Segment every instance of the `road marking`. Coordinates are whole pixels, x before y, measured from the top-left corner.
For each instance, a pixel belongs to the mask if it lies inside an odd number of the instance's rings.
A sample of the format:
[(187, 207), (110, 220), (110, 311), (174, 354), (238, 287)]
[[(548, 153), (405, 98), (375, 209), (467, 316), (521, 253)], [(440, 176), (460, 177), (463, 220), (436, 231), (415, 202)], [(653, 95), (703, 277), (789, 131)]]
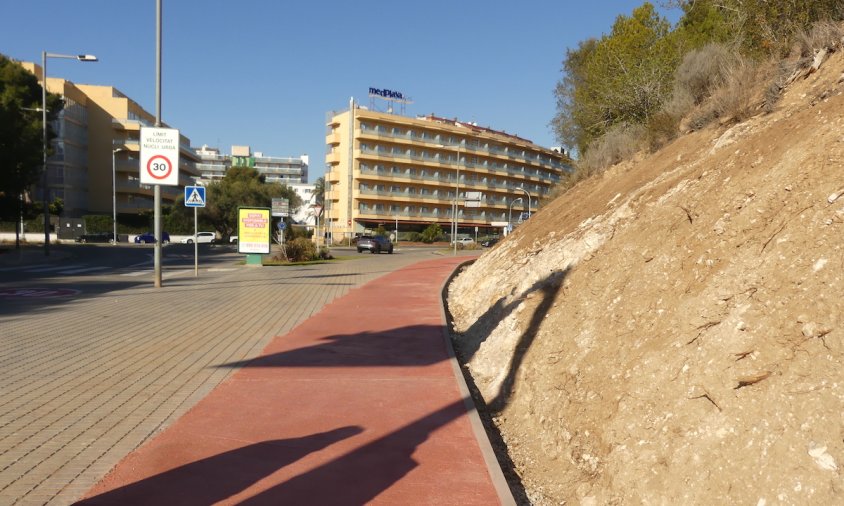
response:
[(37, 264), (35, 265), (22, 265), (6, 267), (0, 268), (0, 272), (16, 271), (28, 269), (48, 267), (54, 264)]
[(178, 270), (180, 271), (176, 271), (166, 272), (162, 274), (162, 279), (167, 279), (183, 275), (184, 274), (193, 273), (193, 270)]
[[(177, 271), (166, 271), (162, 273), (162, 279), (165, 279), (183, 275), (189, 273), (193, 273), (193, 270), (179, 270)], [(121, 276), (134, 277), (145, 275), (153, 275), (155, 270), (143, 270), (141, 271), (137, 271), (122, 273)]]
[(48, 298), (70, 296), (80, 293), (80, 291), (75, 289), (63, 288), (52, 289), (48, 288), (24, 288), (20, 289), (11, 288), (0, 290), (0, 297), (20, 297), (43, 298)]
[(209, 272), (226, 272), (233, 271), (237, 270), (237, 268), (210, 268), (206, 270)]
[(140, 271), (135, 271), (126, 273), (122, 273), (121, 276), (134, 277), (143, 275), (148, 274), (152, 274), (154, 270), (144, 270)]
[(61, 271), (58, 273), (63, 275), (72, 274), (76, 274), (88, 272), (98, 271), (108, 269), (111, 267), (103, 266), (96, 266), (94, 267), (80, 268), (76, 269)]
[(67, 269), (73, 269), (82, 268), (86, 266), (83, 264), (75, 264), (73, 265), (64, 265), (44, 267), (39, 268), (35, 269), (23, 269), (29, 273), (39, 273), (44, 272), (57, 271)]

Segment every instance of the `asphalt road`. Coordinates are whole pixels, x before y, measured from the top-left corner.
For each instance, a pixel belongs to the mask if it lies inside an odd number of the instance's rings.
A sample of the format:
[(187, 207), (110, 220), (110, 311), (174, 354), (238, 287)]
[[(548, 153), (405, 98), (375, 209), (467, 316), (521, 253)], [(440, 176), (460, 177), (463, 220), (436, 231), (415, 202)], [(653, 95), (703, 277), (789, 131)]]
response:
[[(63, 278), (120, 276), (127, 277), (146, 276), (151, 279), (153, 275), (153, 267), (154, 245), (121, 244), (117, 245), (101, 244), (60, 244), (51, 246), (51, 256), (44, 256), (39, 248), (28, 247), (19, 261), (18, 251), (10, 250), (0, 257), (0, 283), (27, 280), (59, 280)], [(194, 246), (183, 244), (167, 244), (162, 249), (162, 271), (164, 277), (168, 272), (190, 270), (193, 274), (194, 264)], [(199, 265), (202, 270), (216, 266), (232, 264), (242, 259), (242, 255), (238, 255), (234, 246), (222, 246), (203, 244), (199, 246)]]

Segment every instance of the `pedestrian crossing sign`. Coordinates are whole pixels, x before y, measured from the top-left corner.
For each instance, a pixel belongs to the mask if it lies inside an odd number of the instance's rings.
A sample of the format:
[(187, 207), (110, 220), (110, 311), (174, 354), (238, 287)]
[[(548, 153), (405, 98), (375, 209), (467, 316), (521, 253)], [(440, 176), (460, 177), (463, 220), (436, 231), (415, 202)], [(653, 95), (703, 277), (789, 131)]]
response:
[(186, 207), (205, 207), (206, 203), (205, 196), (205, 187), (201, 186), (185, 186), (184, 202)]

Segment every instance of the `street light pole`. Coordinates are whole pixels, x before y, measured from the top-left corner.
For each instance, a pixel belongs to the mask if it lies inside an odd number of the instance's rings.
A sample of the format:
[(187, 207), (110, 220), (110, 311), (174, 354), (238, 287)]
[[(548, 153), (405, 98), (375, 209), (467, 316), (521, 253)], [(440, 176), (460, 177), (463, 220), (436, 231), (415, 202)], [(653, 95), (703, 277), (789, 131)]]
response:
[(523, 201), (522, 197), (515, 199), (514, 198), (511, 202), (509, 206), (508, 217), (508, 234), (511, 230), (511, 222), (512, 206), (515, 202), (519, 201)]
[(523, 188), (516, 188), (519, 190), (523, 192), (524, 192), (528, 199), (528, 218), (532, 217), (531, 216), (531, 198), (529, 193)]
[(99, 60), (94, 56), (85, 54), (81, 55), (67, 55), (52, 53), (46, 51), (42, 51), (42, 112), (43, 156), (43, 170), (42, 179), (43, 191), (42, 196), (44, 211), (44, 233), (45, 235), (44, 248), (45, 257), (49, 255), (49, 199), (47, 167), (48, 144), (47, 115), (47, 58), (74, 59), (84, 62), (95, 62)]
[(112, 159), (112, 173), (113, 193), (112, 198), (113, 202), (113, 244), (117, 246), (117, 231), (116, 218), (117, 214), (116, 195), (116, 154), (127, 150), (124, 148), (118, 148), (113, 150)]
[(458, 138), (457, 153), (456, 176), (455, 186), (454, 209), (453, 217), (454, 223), (452, 238), (453, 244), (453, 255), (457, 255), (457, 237), (459, 222), (458, 223), (459, 201), (459, 187), (460, 165), (461, 142)]

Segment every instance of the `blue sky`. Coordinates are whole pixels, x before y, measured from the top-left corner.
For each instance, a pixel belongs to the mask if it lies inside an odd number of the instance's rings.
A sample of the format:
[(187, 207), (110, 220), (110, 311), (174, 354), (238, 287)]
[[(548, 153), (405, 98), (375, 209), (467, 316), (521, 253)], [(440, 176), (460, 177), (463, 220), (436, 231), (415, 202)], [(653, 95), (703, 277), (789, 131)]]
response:
[[(232, 145), (247, 145), (270, 156), (310, 155), (310, 181), (324, 174), (326, 112), (347, 108), (350, 96), (367, 107), (369, 87), (398, 90), (415, 102), (405, 107), (407, 115), (431, 114), (468, 121), (525, 137), (542, 146), (558, 145), (548, 124), (555, 112), (554, 89), (565, 53), (580, 41), (607, 33), (618, 14), (628, 14), (644, 2), (628, 0), (603, 1), (525, 0), (518, 2), (466, 0), (432, 0), (424, 2), (358, 2), (326, 0), (320, 2), (276, 0), (163, 0), (162, 120), (188, 136), (194, 146), (216, 146), (228, 154)], [(96, 64), (56, 59), (48, 61), (48, 75), (82, 83), (114, 86), (155, 114), (155, 0), (0, 0), (5, 19), (0, 34), (0, 53), (19, 60), (40, 62), (42, 51), (65, 54), (90, 53), (101, 59)], [(386, 101), (377, 101), (378, 110), (386, 109)], [(676, 22), (677, 12), (666, 12)]]

